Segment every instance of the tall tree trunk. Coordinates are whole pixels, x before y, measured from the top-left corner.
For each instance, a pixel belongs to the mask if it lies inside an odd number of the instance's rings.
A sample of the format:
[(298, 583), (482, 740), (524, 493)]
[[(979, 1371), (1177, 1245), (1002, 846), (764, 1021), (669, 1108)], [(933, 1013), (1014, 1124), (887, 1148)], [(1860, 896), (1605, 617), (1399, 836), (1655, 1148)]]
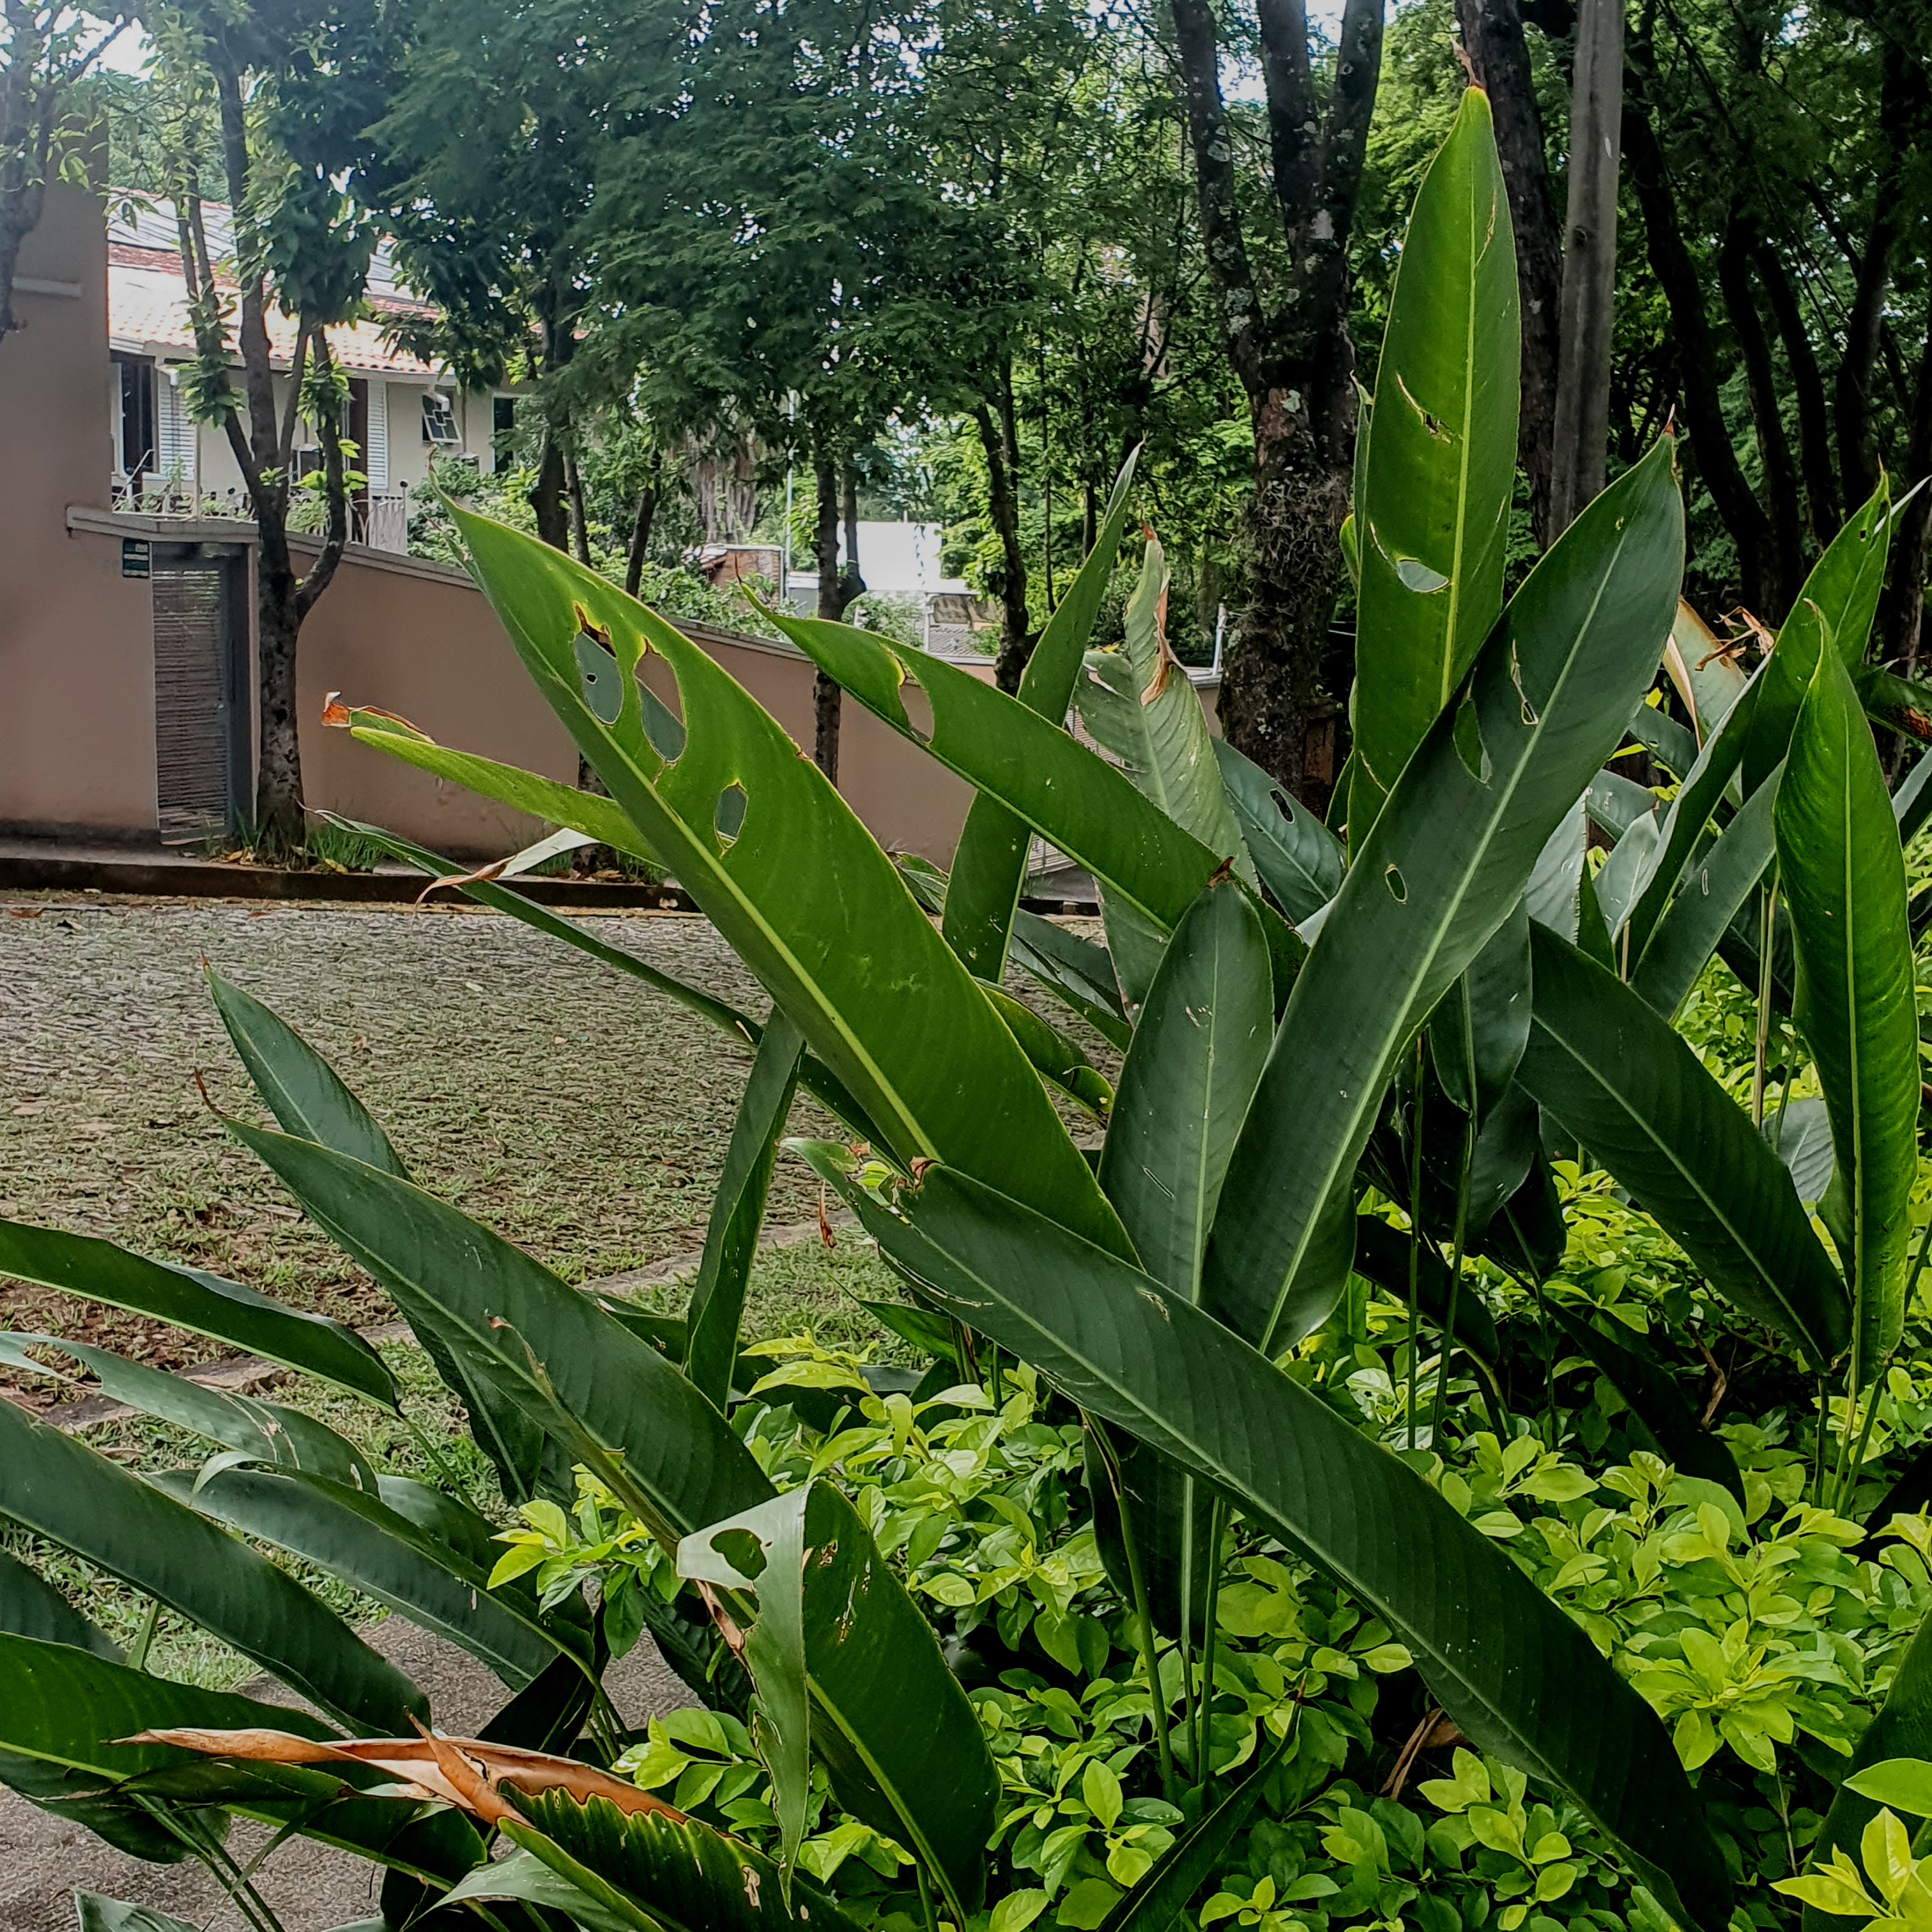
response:
[(278, 862), (299, 851), (306, 831), (299, 743), (296, 652), (302, 616), (298, 604), (298, 580), (290, 554), (282, 506), (270, 492), (268, 500), (257, 504), (256, 603), (259, 748), (252, 836), (259, 849)]
[(1028, 570), (1019, 531), (1017, 463), (1009, 458), (1018, 438), (1006, 433), (1012, 420), (1010, 368), (1006, 366), (1002, 382), (1003, 410), (1000, 421), (985, 404), (976, 406), (973, 413), (988, 467), (989, 512), (1002, 552), (1002, 576), (1000, 588), (1002, 614), (1000, 642), (994, 664), (998, 688), (1010, 693), (1016, 692), (1032, 649), (1027, 603)]
[(1304, 775), (1308, 737), (1339, 565), (1338, 531), (1348, 508), (1355, 414), (1353, 349), (1348, 328), (1348, 254), (1379, 71), (1384, 0), (1346, 0), (1326, 104), (1318, 105), (1313, 91), (1305, 11), (1299, 0), (1257, 0), (1275, 202), (1294, 276), (1281, 287), (1280, 310), (1268, 313), (1247, 250), (1234, 158), (1238, 144), (1228, 122), (1220, 80), (1219, 32), (1210, 0), (1168, 0), (1182, 76), (1202, 236), (1226, 353), (1248, 400), (1254, 439), (1254, 486), (1243, 530), (1247, 602), (1224, 650), (1220, 716), (1228, 741), (1313, 806), (1324, 803)]
[(1543, 129), (1518, 0), (1457, 0), (1456, 11), (1463, 43), (1479, 80), (1490, 96), (1498, 149), (1510, 205), (1517, 262), (1522, 340), (1519, 455), (1531, 485), (1532, 524), (1539, 545), (1551, 542), (1550, 505), (1563, 264), (1562, 247), (1550, 186)]
[(1894, 524), (1886, 608), (1882, 618), (1882, 656), (1886, 661), (1903, 665), (1907, 676), (1917, 676), (1922, 654), (1929, 537), (1932, 537), (1932, 318), (1928, 318), (1927, 337), (1918, 369), (1910, 436), (1900, 492), (1916, 488), (1917, 492)]
[[(814, 549), (818, 578), (816, 616), (837, 622), (846, 608), (839, 568), (840, 477), (838, 464), (829, 441), (814, 443), (814, 478), (817, 495), (814, 527)], [(814, 761), (834, 786), (837, 784), (842, 694), (837, 683), (820, 670), (814, 677)]]
[(571, 532), (577, 560), (587, 568), (592, 566), (587, 530), (587, 520), (580, 474), (573, 448), (566, 445), (562, 454)]
[(1623, 121), (1624, 149), (1631, 164), (1630, 176), (1645, 223), (1648, 257), (1668, 304), (1681, 385), (1684, 422), (1699, 472), (1737, 549), (1744, 601), (1755, 612), (1773, 608), (1781, 572), (1771, 524), (1738, 463), (1722, 411), (1718, 357), (1705, 305), (1701, 276), (1684, 241), (1665, 161), (1648, 114), (1648, 46), (1640, 40), (1627, 72)]
[(1743, 360), (1772, 520), (1774, 550), (1779, 571), (1776, 604), (1760, 614), (1774, 623), (1780, 621), (1798, 594), (1804, 570), (1804, 538), (1798, 479), (1784, 427), (1771, 349), (1751, 286), (1751, 268), (1756, 239), (1754, 224), (1742, 210), (1732, 208), (1718, 260), (1719, 289)]
[(1754, 260), (1784, 348), (1796, 406), (1798, 436), (1798, 461), (1804, 480), (1811, 544), (1821, 553), (1837, 533), (1841, 523), (1823, 381), (1789, 272), (1782, 255), (1768, 238), (1760, 237)]
[(1900, 154), (1910, 146), (1910, 125), (1922, 104), (1925, 82), (1897, 36), (1884, 37), (1879, 124), (1887, 133), (1882, 165), (1874, 186), (1873, 217), (1863, 254), (1856, 262), (1852, 297), (1845, 325), (1845, 344), (1833, 388), (1840, 478), (1848, 510), (1865, 501), (1876, 488), (1882, 471), (1871, 429), (1870, 388), (1884, 317), (1885, 296), (1890, 281), (1892, 250), (1900, 229), (1905, 200), (1900, 192)]
[(627, 555), (625, 587), (628, 594), (634, 597), (639, 593), (644, 569), (648, 560), (649, 548), (661, 488), (661, 458), (654, 460), (649, 479), (640, 492)]
[(570, 544), (569, 514), (566, 502), (567, 480), (562, 449), (556, 431), (546, 425), (536, 477), (526, 498), (534, 513), (540, 539), (553, 548), (567, 552)]
[(1604, 486), (1615, 296), (1616, 237), (1622, 91), (1624, 0), (1581, 0), (1577, 19), (1562, 288), (1558, 378), (1553, 410), (1550, 529), (1552, 537), (1560, 534)]

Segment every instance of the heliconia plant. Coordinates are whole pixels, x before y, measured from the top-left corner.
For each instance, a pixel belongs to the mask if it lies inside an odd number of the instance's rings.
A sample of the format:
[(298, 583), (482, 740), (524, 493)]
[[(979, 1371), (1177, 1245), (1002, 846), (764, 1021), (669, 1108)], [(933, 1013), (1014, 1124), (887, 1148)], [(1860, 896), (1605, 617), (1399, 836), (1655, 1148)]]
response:
[[(1352, 755), (1340, 836), (1213, 733), (1164, 636), (1166, 562), (1147, 541), (1118, 644), (1089, 648), (1128, 523), (1131, 461), (1090, 555), (1010, 697), (960, 666), (782, 610), (766, 614), (820, 670), (974, 789), (951, 872), (894, 860), (776, 722), (697, 644), (596, 574), (511, 529), (454, 510), (478, 578), (534, 682), (602, 782), (601, 795), (440, 745), (388, 714), (332, 706), (362, 745), (635, 856), (674, 877), (770, 997), (743, 1011), (434, 854), (358, 827), (480, 902), (604, 962), (754, 1051), (684, 1318), (652, 1318), (580, 1292), (425, 1189), (328, 1066), (265, 1007), (217, 977), (210, 990), (274, 1126), (226, 1124), (389, 1296), (468, 1413), (508, 1502), (548, 1525), (506, 1556), (500, 1526), (467, 1501), (374, 1469), (344, 1436), (274, 1403), (222, 1396), (59, 1342), (118, 1398), (200, 1435), (220, 1452), (201, 1471), (145, 1479), (0, 1404), (0, 1513), (195, 1621), (299, 1692), (319, 1714), (292, 1714), (147, 1675), (29, 1567), (0, 1561), (0, 1780), (155, 1858), (194, 1852), (250, 1896), (220, 1838), (230, 1812), (342, 1846), (387, 1866), (383, 1921), (400, 1931), (424, 1910), (535, 1928), (560, 1915), (593, 1930), (906, 1923), (1021, 1932), (1052, 1906), (1060, 1924), (1311, 1920), (1324, 1893), (1291, 1875), (1221, 1882), (1235, 1844), (1318, 1787), (1298, 1768), (1362, 1723), (1316, 1678), (1414, 1671), (1420, 1717), (1389, 1774), (1397, 1796), (1418, 1753), (1457, 1749), (1455, 1777), (1424, 1786), (1476, 1844), (1525, 1873), (1504, 1932), (1580, 1882), (1579, 1833), (1642, 1900), (1633, 1920), (1726, 1932), (1739, 1874), (1720, 1847), (1702, 1766), (1728, 1741), (1754, 1772), (1793, 1736), (1643, 1673), (1604, 1610), (1472, 1517), (1468, 1459), (1555, 1506), (1595, 1480), (1559, 1459), (1558, 1378), (1582, 1366), (1657, 1472), (1645, 1519), (1723, 1571), (1772, 1490), (1687, 1399), (1678, 1362), (1702, 1335), (1629, 1328), (1549, 1290), (1564, 1246), (1556, 1163), (1586, 1150), (1783, 1385), (1843, 1390), (1836, 1462), (1821, 1408), (1805, 1524), (1837, 1526), (1856, 1495), (1925, 1244), (1910, 1247), (1918, 1173), (1918, 1021), (1904, 848), (1932, 806), (1919, 774), (1888, 796), (1868, 715), (1895, 717), (1900, 692), (1865, 664), (1888, 503), (1882, 489), (1822, 559), (1756, 673), (1713, 671), (1681, 602), (1684, 509), (1667, 435), (1617, 478), (1512, 589), (1504, 541), (1514, 480), (1518, 360), (1512, 231), (1485, 96), (1472, 88), (1420, 190), (1365, 404), (1348, 547), (1359, 584)], [(778, 1160), (803, 1161), (848, 1206), (901, 1284), (895, 1333), (933, 1361), (916, 1388), (835, 1369), (802, 1466), (778, 1449), (740, 1334), (755, 1239)], [(863, 1457), (1017, 1418), (1085, 1536), (1088, 1578), (1016, 1618), (929, 1589), (905, 1496), (859, 1492)], [(1146, 1727), (1037, 1797), (1048, 1820), (1076, 1808), (1106, 1848), (1030, 1866), (1052, 1880), (1017, 1886), (1016, 1806), (974, 1646), (1100, 1682), (1112, 1640), (1077, 1591), (1109, 1591)], [(48, 1230), (0, 1225), (0, 1270), (174, 1322), (393, 1408), (388, 1371), (340, 1328), (233, 1285)], [(446, 1739), (394, 1667), (242, 1536), (321, 1567), (481, 1658), (507, 1701), (484, 1737)], [(1220, 1749), (1229, 1646), (1270, 1628), (1262, 1591), (1287, 1560), (1376, 1632), (1274, 1696), (1238, 1766)], [(624, 1734), (602, 1672), (646, 1627), (710, 1709), (703, 1742)], [(1676, 1024), (1708, 973), (1730, 974), (1760, 1019), (1750, 1108)], [(1040, 836), (1092, 873), (1104, 943), (1022, 908), (1027, 856)], [(765, 1796), (654, 1798), (615, 1768), (739, 1751)], [(1369, 1300), (1400, 1304), (1401, 1385), (1379, 1421), (1348, 1394)], [(1929, 1723), (1922, 1640), (1890, 1685), (1892, 1756)], [(1819, 1091), (1767, 1109), (1769, 1040), (1792, 1021)], [(882, 1876), (855, 1891), (811, 1850), (812, 1820), (836, 1817)], [(1670, 769), (1667, 797), (1617, 770), (1633, 738)], [(802, 1089), (840, 1124), (838, 1139), (790, 1139)], [(1842, 1846), (1870, 1802), (1847, 1784), (1819, 1842)], [(1423, 1932), (1454, 1931), (1408, 1884)]]

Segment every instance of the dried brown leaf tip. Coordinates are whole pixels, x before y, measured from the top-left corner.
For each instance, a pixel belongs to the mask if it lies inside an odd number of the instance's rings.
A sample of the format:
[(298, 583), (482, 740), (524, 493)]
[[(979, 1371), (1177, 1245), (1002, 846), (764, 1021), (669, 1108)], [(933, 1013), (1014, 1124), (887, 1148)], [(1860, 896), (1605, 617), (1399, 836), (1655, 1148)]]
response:
[(932, 1157), (916, 1156), (910, 1162), (908, 1170), (910, 1183), (915, 1188), (921, 1184), (926, 1172), (938, 1163)]
[(1222, 860), (1207, 883), (1208, 888), (1217, 886), (1226, 882), (1233, 876), (1234, 866), (1233, 858), (1231, 855)]
[(608, 650), (611, 648), (611, 634), (608, 628), (597, 626), (581, 605), (573, 604), (573, 613), (580, 633)]
[(208, 1756), (259, 1762), (357, 1766), (380, 1772), (422, 1801), (448, 1803), (489, 1822), (524, 1822), (507, 1796), (561, 1789), (581, 1802), (601, 1796), (626, 1814), (657, 1813), (683, 1824), (686, 1816), (651, 1793), (591, 1766), (568, 1758), (468, 1738), (446, 1738), (424, 1731), (412, 1738), (318, 1741), (268, 1730), (160, 1730), (116, 1741), (123, 1744), (167, 1744)]
[(836, 1237), (829, 1218), (826, 1189), (821, 1184), (818, 1202), (817, 1211), (818, 1234), (823, 1247), (829, 1250), (836, 1247)]
[(417, 896), (415, 904), (422, 905), (434, 892), (444, 888), (460, 888), (469, 884), (490, 882), (500, 877), (512, 860), (507, 856), (467, 873), (436, 877), (430, 881)]
[(327, 694), (322, 716), (322, 722), (325, 727), (346, 728), (352, 723), (352, 713), (350, 709), (341, 703), (340, 692), (332, 691)]

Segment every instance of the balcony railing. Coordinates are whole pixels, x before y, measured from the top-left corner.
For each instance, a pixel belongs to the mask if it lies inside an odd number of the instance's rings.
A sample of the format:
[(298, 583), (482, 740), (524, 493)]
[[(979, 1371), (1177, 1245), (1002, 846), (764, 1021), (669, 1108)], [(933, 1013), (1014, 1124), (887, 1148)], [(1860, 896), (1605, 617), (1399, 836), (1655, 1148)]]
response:
[[(253, 506), (247, 493), (236, 488), (222, 492), (206, 491), (177, 477), (158, 477), (149, 472), (132, 476), (118, 472), (112, 478), (112, 506), (116, 510), (152, 517), (186, 520), (229, 518), (243, 522), (253, 520)], [(406, 490), (372, 492), (350, 502), (350, 541), (392, 554), (407, 554), (409, 500)]]

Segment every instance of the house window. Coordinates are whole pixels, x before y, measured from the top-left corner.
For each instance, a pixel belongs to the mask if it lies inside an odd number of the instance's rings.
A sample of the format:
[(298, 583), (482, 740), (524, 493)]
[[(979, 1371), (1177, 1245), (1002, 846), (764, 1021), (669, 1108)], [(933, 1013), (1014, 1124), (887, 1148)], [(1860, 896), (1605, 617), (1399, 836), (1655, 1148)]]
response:
[(426, 391), (422, 396), (423, 436), (424, 442), (445, 451), (460, 446), (460, 440), (457, 428), (452, 400), (449, 396), (437, 391)]
[(118, 384), (119, 410), (116, 467), (138, 490), (141, 476), (157, 468), (155, 387), (155, 368), (151, 359), (116, 352), (112, 356)]

